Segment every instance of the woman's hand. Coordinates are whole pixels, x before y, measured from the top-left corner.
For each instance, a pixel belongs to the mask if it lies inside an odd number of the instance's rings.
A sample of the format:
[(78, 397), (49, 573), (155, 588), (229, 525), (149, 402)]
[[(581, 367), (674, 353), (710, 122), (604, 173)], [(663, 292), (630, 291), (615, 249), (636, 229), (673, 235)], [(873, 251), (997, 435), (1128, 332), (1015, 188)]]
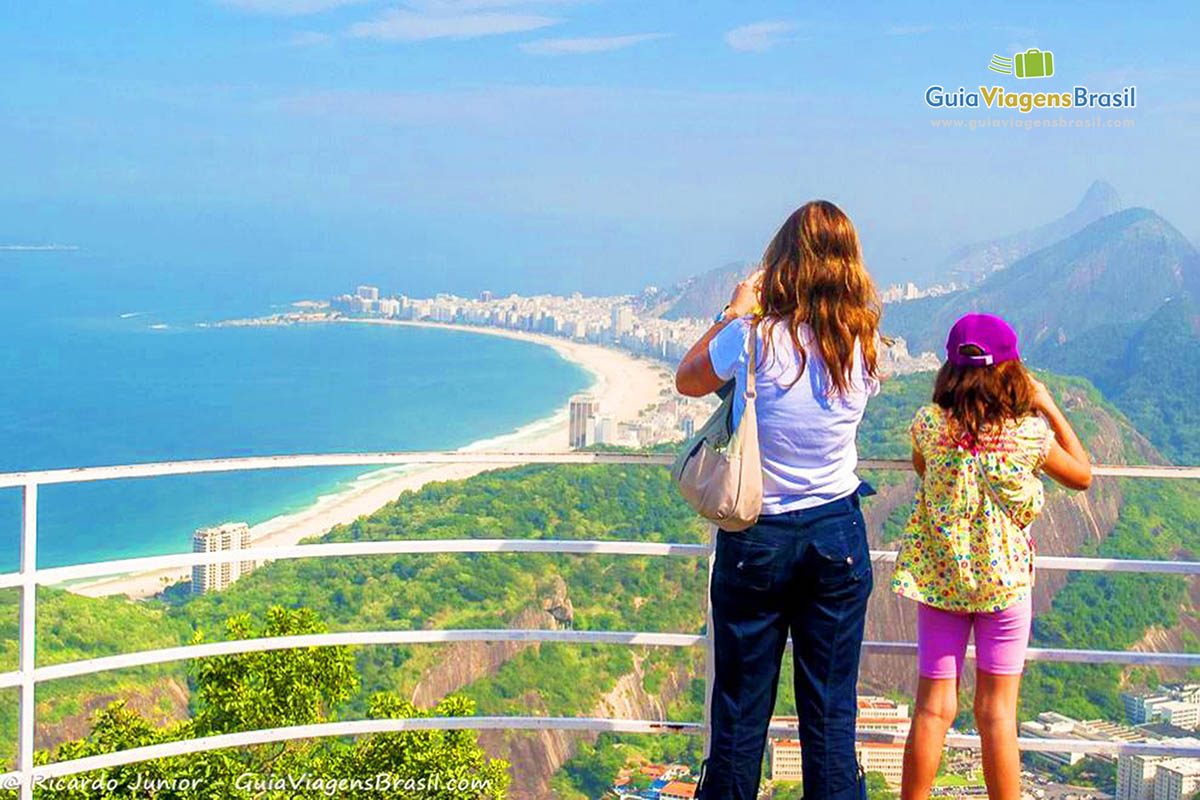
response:
[(729, 311), (732, 316), (739, 317), (751, 313), (759, 304), (761, 287), (765, 270), (758, 269), (738, 284), (735, 288), (728, 306)]

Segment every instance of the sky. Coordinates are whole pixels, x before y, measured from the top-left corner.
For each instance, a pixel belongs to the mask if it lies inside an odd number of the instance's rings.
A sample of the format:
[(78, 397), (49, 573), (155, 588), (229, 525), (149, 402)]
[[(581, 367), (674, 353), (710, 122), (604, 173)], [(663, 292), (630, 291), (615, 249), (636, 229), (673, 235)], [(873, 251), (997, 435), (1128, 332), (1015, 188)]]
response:
[[(0, 246), (68, 244), (116, 269), (132, 264), (226, 280), (248, 275), (313, 294), (366, 281), (418, 297), (440, 291), (625, 293), (664, 284), (734, 261), (753, 261), (790, 210), (817, 196), (838, 202), (858, 224), (869, 268), (881, 283), (927, 279), (955, 246), (1046, 222), (1072, 208), (1094, 178), (1109, 180), (1128, 205), (1151, 206), (1195, 241), (1200, 235), (1194, 188), (1200, 183), (1197, 24), (1189, 4), (953, 4), (896, 2), (886, 4), (611, 0), (165, 0), (158, 3), (57, 1), (8, 5), (0, 25)], [(1118, 111), (931, 110), (923, 97), (933, 83), (951, 89), (999, 85), (1010, 91), (1116, 90), (1136, 84), (1137, 108)], [(933, 129), (935, 119), (1047, 120), (1056, 117), (1132, 120), (1132, 128)], [(1037, 81), (989, 72), (988, 60), (1031, 48), (1054, 52), (1055, 76)]]

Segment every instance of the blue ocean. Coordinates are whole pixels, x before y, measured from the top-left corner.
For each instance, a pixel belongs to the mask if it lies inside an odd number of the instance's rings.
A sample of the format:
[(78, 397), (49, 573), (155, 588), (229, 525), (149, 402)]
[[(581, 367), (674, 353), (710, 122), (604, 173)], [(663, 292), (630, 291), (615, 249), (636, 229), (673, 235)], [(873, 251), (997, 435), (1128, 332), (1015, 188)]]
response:
[[(199, 323), (288, 309), (289, 302), (353, 288), (354, 280), (295, 280), (294, 285), (258, 284), (230, 275), (228, 280), (157, 279), (152, 267), (126, 272), (85, 253), (0, 253), (0, 375), (0, 472), (183, 459), (274, 454), (455, 448), (510, 432), (553, 413), (590, 381), (587, 372), (545, 347), (493, 336), (422, 328), (341, 324), (258, 327), (202, 327)], [(229, 521), (259, 522), (307, 507), (323, 495), (342, 491), (368, 468), (323, 468), (156, 478), (45, 486), (40, 490), (38, 563), (44, 566), (187, 551), (194, 528)], [(20, 491), (6, 488), (0, 491), (3, 572), (17, 568), (19, 550)]]

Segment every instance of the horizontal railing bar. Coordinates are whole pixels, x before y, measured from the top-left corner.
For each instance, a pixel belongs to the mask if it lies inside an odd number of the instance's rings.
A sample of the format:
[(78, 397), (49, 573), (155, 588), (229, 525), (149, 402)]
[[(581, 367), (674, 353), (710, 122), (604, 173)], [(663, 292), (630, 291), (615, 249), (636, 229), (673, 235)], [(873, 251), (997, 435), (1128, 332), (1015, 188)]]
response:
[(0, 488), (30, 483), (53, 484), (222, 472), (321, 467), (422, 465), (459, 463), (513, 465), (539, 463), (574, 464), (614, 464), (669, 465), (674, 461), (674, 455), (658, 453), (622, 453), (579, 451), (408, 451), (280, 455), (221, 458), (58, 469), (0, 474)]
[[(35, 682), (42, 682), (122, 669), (200, 658), (306, 647), (345, 646), (365, 646), (467, 642), (548, 642), (642, 646), (689, 647), (702, 645), (706, 638), (701, 634), (649, 632), (525, 629), (454, 629), (450, 630), (358, 631), (233, 640), (134, 652), (39, 667), (34, 672)], [(1035, 647), (1029, 649), (1027, 658), (1032, 661), (1099, 664), (1103, 663), (1184, 668), (1200, 666), (1200, 654), (1085, 650)], [(913, 656), (917, 651), (916, 643), (895, 641), (866, 641), (862, 651), (867, 654)], [(15, 686), (20, 680), (20, 672), (0, 673), (0, 688)], [(975, 648), (971, 645), (967, 654), (973, 658)]]
[[(478, 717), (434, 717), (345, 721), (259, 730), (182, 740), (36, 766), (31, 771), (34, 780), (44, 780), (165, 758), (286, 741), (432, 730), (546, 730), (640, 734), (676, 733), (701, 734), (703, 723), (631, 719), (555, 717), (482, 716)], [(1067, 739), (1041, 739), (1021, 736), (1017, 745), (1026, 752), (1097, 753), (1124, 755), (1200, 757), (1200, 745)], [(979, 736), (952, 734), (945, 739), (948, 747), (959, 749), (979, 749)], [(858, 731), (857, 739), (877, 743), (901, 743), (903, 736), (876, 731)], [(769, 736), (785, 739), (797, 737), (797, 730), (789, 725), (771, 724)], [(0, 775), (0, 782), (9, 782), (20, 773), (11, 772)]]
[[(184, 553), (98, 562), (38, 570), (36, 577), (38, 584), (49, 585), (73, 580), (125, 573), (154, 571), (167, 568), (249, 561), (265, 561), (286, 559), (408, 554), (508, 552), (669, 556), (708, 556), (709, 545), (665, 542), (539, 539), (482, 539), (460, 539), (392, 540), (261, 547), (203, 553)], [(17, 584), (20, 573), (0, 574), (0, 587)]]
[[(204, 553), (184, 553), (96, 562), (38, 570), (34, 580), (41, 585), (53, 585), (68, 581), (128, 573), (150, 572), (164, 569), (245, 561), (265, 561), (286, 559), (409, 554), (511, 552), (705, 557), (710, 553), (707, 544), (624, 541), (537, 539), (431, 539), (427, 540), (393, 540), (262, 547)], [(1102, 571), (1192, 575), (1200, 574), (1200, 562), (1143, 560), (1057, 556), (1038, 556), (1034, 562), (1041, 569), (1076, 571)], [(21, 584), (21, 573), (0, 573), (0, 588), (10, 588)], [(895, 562), (897, 551), (870, 551), (873, 562)]]
[(83, 675), (104, 671), (189, 659), (254, 652), (305, 647), (451, 643), (460, 642), (555, 642), (685, 647), (698, 645), (704, 641), (703, 635), (648, 632), (593, 631), (530, 629), (460, 629), (456, 630), (378, 631), (344, 632), (249, 639), (207, 643), (131, 653), (41, 667), (35, 670), (35, 679), (39, 682)]
[[(43, 470), (0, 474), (0, 488), (30, 484), (57, 484), (189, 474), (292, 468), (350, 466), (387, 466), (391, 465), (464, 463), (509, 465), (537, 463), (671, 465), (676, 457), (671, 453), (624, 453), (577, 451), (543, 452), (459, 451), (410, 451), (281, 455), (189, 460)], [(1092, 474), (1100, 476), (1179, 479), (1200, 479), (1200, 466), (1116, 465), (1096, 465)], [(912, 464), (906, 459), (862, 459), (858, 468), (912, 471)]]

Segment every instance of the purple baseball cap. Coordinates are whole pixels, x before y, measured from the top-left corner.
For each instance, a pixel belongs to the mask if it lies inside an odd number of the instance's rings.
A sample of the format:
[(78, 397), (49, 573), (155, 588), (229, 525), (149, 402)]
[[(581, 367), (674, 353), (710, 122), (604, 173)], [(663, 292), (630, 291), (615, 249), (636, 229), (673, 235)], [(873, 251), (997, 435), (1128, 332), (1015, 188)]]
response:
[[(986, 366), (1019, 359), (1017, 335), (1010, 325), (1000, 317), (988, 314), (967, 314), (959, 319), (950, 330), (946, 343), (947, 359), (956, 366)], [(973, 345), (983, 352), (979, 355), (967, 355), (959, 351), (966, 345)]]

